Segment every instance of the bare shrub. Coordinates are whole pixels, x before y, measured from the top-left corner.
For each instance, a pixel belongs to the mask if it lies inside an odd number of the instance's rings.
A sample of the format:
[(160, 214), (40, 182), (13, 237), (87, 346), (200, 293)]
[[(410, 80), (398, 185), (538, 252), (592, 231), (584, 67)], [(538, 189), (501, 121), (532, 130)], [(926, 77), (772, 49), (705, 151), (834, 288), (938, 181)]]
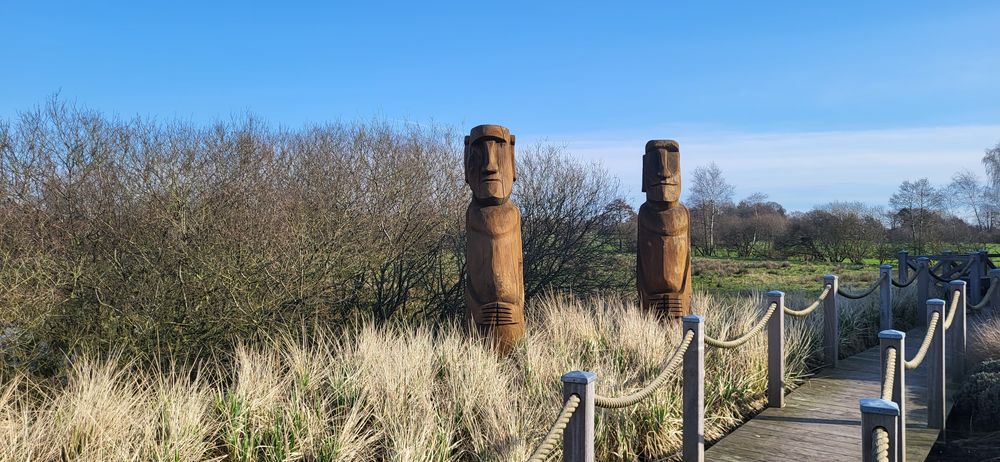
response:
[[(392, 320), (446, 319), (463, 310), (464, 214), (470, 195), (463, 179), (459, 146), (451, 130), (373, 121), (313, 126), (298, 130), (272, 129), (250, 114), (205, 127), (140, 119), (120, 120), (54, 100), (0, 126), (0, 353), (5, 365), (55, 374), (68, 353), (117, 351), (145, 360), (153, 350), (180, 364), (206, 354), (231, 350), (236, 341), (287, 327), (337, 325), (367, 317), (380, 324)], [(582, 165), (560, 150), (537, 146), (520, 157), (517, 198), (524, 212), (523, 231), (528, 295), (536, 295), (545, 287), (570, 288), (584, 293), (624, 288), (631, 265), (619, 252), (622, 214), (613, 207), (617, 185), (600, 166)]]
[(464, 200), (458, 159), (450, 133), (436, 129), (392, 126), (381, 122), (319, 126), (296, 132), (269, 129), (250, 115), (206, 128), (146, 121), (111, 119), (55, 100), (0, 127), (0, 301), (7, 364), (40, 366), (67, 351), (110, 351), (112, 347), (135, 356), (162, 348), (179, 361), (281, 325), (296, 325), (304, 319), (333, 324), (360, 315), (380, 320), (456, 311), (461, 291), (461, 210)]
[(618, 182), (597, 164), (581, 164), (559, 148), (549, 146), (537, 145), (523, 149), (518, 161), (518, 175), (514, 198), (522, 212), (525, 292), (528, 298), (536, 296), (546, 289), (571, 290), (578, 294), (589, 294), (597, 291), (624, 290), (633, 284), (634, 255), (617, 254), (616, 249), (623, 238), (620, 233), (634, 231), (634, 228), (620, 227), (622, 213), (614, 208), (618, 194)]

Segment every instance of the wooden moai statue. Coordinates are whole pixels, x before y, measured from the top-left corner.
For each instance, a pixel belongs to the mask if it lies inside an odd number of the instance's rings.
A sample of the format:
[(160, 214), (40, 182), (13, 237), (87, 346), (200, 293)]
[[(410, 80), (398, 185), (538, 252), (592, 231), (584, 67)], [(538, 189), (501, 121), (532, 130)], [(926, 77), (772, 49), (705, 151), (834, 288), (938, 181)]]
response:
[(642, 306), (665, 317), (678, 317), (690, 314), (691, 286), (691, 257), (689, 227), (689, 211), (680, 203), (681, 187), (680, 155), (678, 142), (671, 140), (651, 140), (646, 144), (643, 158), (642, 191), (646, 193), (646, 202), (642, 204), (638, 213), (638, 227), (637, 284)]
[(510, 199), (513, 184), (516, 179), (514, 151), (515, 138), (507, 128), (497, 125), (481, 125), (473, 128), (465, 140), (464, 163), (466, 181), (472, 191), (472, 198), (466, 213), (466, 244), (467, 278), (465, 287), (466, 317), (469, 327), (492, 339), (501, 352), (509, 352), (523, 338), (525, 330), (523, 266), (520, 211)]

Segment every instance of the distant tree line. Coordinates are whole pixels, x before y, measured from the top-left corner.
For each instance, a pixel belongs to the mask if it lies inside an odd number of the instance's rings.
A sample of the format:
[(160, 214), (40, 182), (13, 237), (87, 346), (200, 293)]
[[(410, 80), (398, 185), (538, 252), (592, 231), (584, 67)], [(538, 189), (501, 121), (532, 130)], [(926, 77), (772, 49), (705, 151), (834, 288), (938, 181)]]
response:
[(972, 171), (957, 172), (949, 184), (936, 186), (925, 178), (903, 181), (884, 207), (858, 202), (833, 202), (817, 206), (807, 212), (788, 212), (780, 204), (768, 200), (765, 193), (754, 193), (738, 202), (734, 201), (734, 188), (725, 181), (721, 169), (714, 163), (694, 169), (687, 203), (692, 217), (692, 243), (697, 253), (704, 256), (728, 256), (744, 258), (796, 258), (859, 263), (866, 259), (889, 259), (901, 248), (915, 254), (975, 248), (1000, 240), (1000, 144), (987, 151), (982, 160), (988, 178), (984, 181)]

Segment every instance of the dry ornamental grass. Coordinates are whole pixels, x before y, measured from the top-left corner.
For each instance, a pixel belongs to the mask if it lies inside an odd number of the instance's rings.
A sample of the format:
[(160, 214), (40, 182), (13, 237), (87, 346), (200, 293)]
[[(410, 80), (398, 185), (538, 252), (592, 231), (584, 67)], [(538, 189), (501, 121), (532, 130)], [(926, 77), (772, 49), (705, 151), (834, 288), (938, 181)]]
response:
[[(456, 324), (433, 327), (359, 325), (344, 332), (323, 331), (307, 340), (291, 334), (238, 347), (232, 357), (203, 363), (201, 367), (158, 370), (135, 366), (122, 356), (103, 361), (77, 358), (64, 384), (40, 384), (19, 376), (3, 377), (0, 397), (0, 460), (171, 460), (481, 461), (525, 461), (561, 406), (559, 377), (569, 370), (589, 370), (598, 374), (597, 392), (614, 397), (631, 392), (651, 380), (680, 340), (679, 324), (663, 325), (616, 296), (583, 300), (547, 294), (530, 305), (530, 329), (525, 343), (509, 358), (500, 358), (477, 339), (469, 339)], [(633, 460), (639, 457), (674, 457), (681, 439), (680, 379), (671, 380), (647, 400), (623, 410), (598, 410), (596, 431), (598, 460)], [(766, 376), (766, 340), (762, 334), (736, 350), (708, 350), (706, 357), (706, 437), (716, 439), (764, 404)], [(720, 339), (739, 336), (761, 316), (761, 297), (718, 298), (699, 292), (693, 303), (705, 313), (707, 333)], [(787, 382), (796, 384), (807, 372), (820, 344), (820, 317), (786, 322)], [(868, 329), (875, 306), (869, 301), (845, 303), (845, 331), (858, 332)], [(799, 305), (805, 298), (790, 296), (789, 305)]]

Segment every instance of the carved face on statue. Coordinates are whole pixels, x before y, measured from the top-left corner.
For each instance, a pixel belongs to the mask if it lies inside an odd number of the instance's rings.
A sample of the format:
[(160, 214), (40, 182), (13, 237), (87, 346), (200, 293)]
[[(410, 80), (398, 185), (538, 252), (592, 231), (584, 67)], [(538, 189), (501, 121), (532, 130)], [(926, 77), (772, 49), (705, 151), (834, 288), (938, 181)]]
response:
[(498, 205), (504, 203), (510, 196), (513, 183), (516, 179), (514, 155), (515, 137), (504, 127), (497, 125), (480, 125), (472, 129), (469, 136), (465, 137), (465, 151), (464, 155), (465, 179), (472, 191), (474, 199), (479, 203), (485, 205)]
[(651, 140), (646, 144), (643, 165), (642, 191), (646, 193), (648, 202), (675, 202), (679, 201), (681, 190), (681, 176), (679, 161), (679, 146), (677, 142), (672, 140)]

